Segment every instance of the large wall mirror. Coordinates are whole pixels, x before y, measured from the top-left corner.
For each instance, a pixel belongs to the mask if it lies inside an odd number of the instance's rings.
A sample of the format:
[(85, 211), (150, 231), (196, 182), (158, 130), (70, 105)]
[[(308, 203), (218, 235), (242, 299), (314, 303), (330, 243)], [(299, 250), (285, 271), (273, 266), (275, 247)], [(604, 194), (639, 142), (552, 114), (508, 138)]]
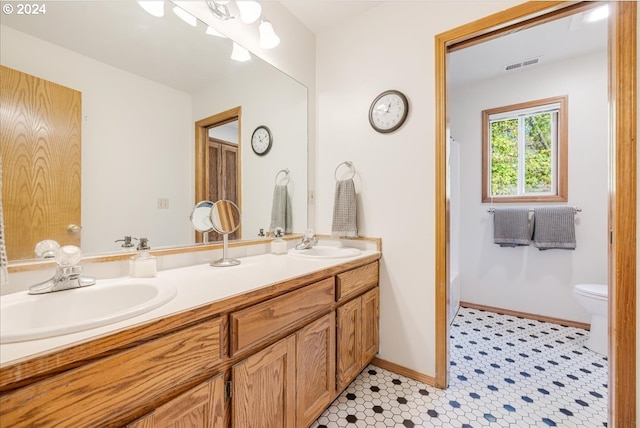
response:
[[(122, 250), (116, 240), (129, 236), (148, 238), (152, 248), (187, 246), (197, 242), (189, 217), (197, 200), (195, 189), (195, 123), (230, 109), (240, 109), (238, 179), (243, 225), (240, 239), (254, 239), (260, 230), (269, 228), (275, 176), (286, 167), (290, 172), (289, 194), (293, 213), (293, 231), (302, 231), (307, 225), (307, 89), (300, 83), (254, 56), (247, 62), (230, 60), (233, 41), (213, 35), (205, 23), (194, 20), (195, 26), (187, 24), (173, 12), (174, 4), (166, 0), (164, 17), (153, 17), (134, 2), (92, 1), (57, 1), (46, 3), (46, 14), (35, 16), (3, 14), (0, 30), (0, 61), (3, 66), (80, 92), (80, 176), (77, 189), (58, 189), (63, 192), (80, 194), (80, 218), (60, 221), (69, 240), (78, 239), (84, 254), (116, 253)], [(266, 156), (258, 156), (249, 148), (252, 131), (260, 125), (267, 125), (273, 133), (273, 146)], [(39, 221), (29, 220), (13, 226), (6, 224), (6, 241), (31, 231)], [(7, 199), (8, 184), (3, 180), (3, 208), (6, 220), (12, 201)], [(18, 208), (20, 212), (38, 211), (41, 202), (35, 200), (28, 206)], [(35, 258), (32, 252), (12, 255), (9, 250), (10, 260)], [(3, 152), (15, 142), (2, 140)], [(10, 167), (3, 157), (3, 176)], [(37, 183), (41, 190), (48, 188), (48, 184)], [(70, 223), (81, 227), (66, 230)], [(37, 236), (38, 240), (52, 236)]]

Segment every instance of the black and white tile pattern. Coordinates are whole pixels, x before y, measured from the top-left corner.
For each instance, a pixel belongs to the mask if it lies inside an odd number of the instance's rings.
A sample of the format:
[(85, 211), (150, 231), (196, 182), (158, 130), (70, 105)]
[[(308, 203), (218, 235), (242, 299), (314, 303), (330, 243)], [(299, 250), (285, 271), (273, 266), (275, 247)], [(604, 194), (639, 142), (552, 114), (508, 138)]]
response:
[(367, 367), (318, 419), (311, 428), (350, 427), (466, 427), (562, 427), (575, 428), (607, 426), (607, 359), (584, 347), (588, 332), (580, 329), (461, 307), (451, 328), (451, 350), (450, 385), (445, 392), (374, 366)]

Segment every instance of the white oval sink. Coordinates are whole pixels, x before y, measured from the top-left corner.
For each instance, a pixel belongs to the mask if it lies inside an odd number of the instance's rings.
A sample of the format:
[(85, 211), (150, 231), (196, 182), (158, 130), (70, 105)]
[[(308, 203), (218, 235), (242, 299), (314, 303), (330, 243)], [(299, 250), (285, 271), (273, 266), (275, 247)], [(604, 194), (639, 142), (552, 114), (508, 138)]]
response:
[(288, 251), (288, 254), (292, 256), (304, 258), (341, 258), (357, 256), (361, 254), (361, 250), (355, 248), (327, 246), (316, 245), (308, 249), (304, 249), (300, 250), (292, 249)]
[(177, 290), (172, 284), (160, 283), (157, 279), (127, 279), (119, 281), (99, 281), (94, 285), (86, 287), (38, 295), (33, 295), (23, 292), (0, 296), (0, 343), (8, 343), (32, 340), (72, 333), (110, 324), (148, 312), (166, 303), (175, 297)]

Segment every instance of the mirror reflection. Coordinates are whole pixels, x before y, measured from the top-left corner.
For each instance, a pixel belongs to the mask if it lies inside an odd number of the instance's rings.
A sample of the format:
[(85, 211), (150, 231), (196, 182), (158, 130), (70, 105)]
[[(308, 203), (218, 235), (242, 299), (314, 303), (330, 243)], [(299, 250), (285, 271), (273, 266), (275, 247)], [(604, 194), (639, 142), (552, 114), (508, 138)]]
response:
[[(149, 236), (156, 248), (190, 245), (197, 241), (189, 219), (194, 203), (205, 198), (196, 195), (195, 123), (232, 109), (239, 109), (238, 132), (238, 205), (244, 213), (242, 233), (236, 232), (237, 238), (248, 239), (256, 237), (260, 229), (269, 229), (274, 177), (284, 166), (291, 170), (290, 196), (292, 200), (293, 230), (305, 229), (307, 221), (307, 92), (305, 87), (271, 66), (255, 58), (243, 63), (230, 60), (232, 41), (205, 34), (208, 27), (199, 21), (195, 27), (188, 26), (169, 10), (160, 18), (149, 15), (135, 2), (94, 1), (90, 2), (56, 1), (47, 4), (47, 14), (36, 19), (4, 15), (0, 27), (1, 66), (21, 73), (18, 81), (28, 75), (79, 93), (79, 104), (71, 110), (75, 116), (72, 131), (79, 135), (76, 149), (67, 149), (74, 157), (63, 155), (63, 162), (47, 160), (45, 156), (55, 152), (50, 134), (39, 135), (41, 146), (22, 145), (37, 156), (18, 156), (23, 163), (16, 170), (7, 164), (18, 137), (4, 137), (11, 122), (2, 114), (3, 203), (6, 239), (9, 244), (29, 235), (29, 240), (22, 239), (23, 249), (8, 252), (10, 260), (34, 258), (34, 244), (44, 239), (56, 239), (61, 245), (76, 244), (86, 255), (123, 251), (114, 241), (124, 235)], [(264, 123), (274, 132), (273, 147), (266, 156), (256, 156), (247, 144), (253, 130)], [(73, 185), (57, 186), (42, 180), (48, 169), (63, 164), (63, 172)], [(56, 207), (62, 214), (51, 215), (45, 207), (63, 200), (49, 191), (73, 197), (73, 201)], [(17, 185), (5, 176), (8, 170), (29, 171)], [(19, 89), (3, 77), (3, 105), (6, 90), (15, 94)], [(18, 206), (10, 195), (26, 195), (30, 198)], [(14, 122), (11, 129), (21, 138), (24, 134)], [(48, 125), (40, 115), (35, 118)], [(8, 221), (11, 211), (15, 220)]]
[(234, 202), (227, 200), (220, 200), (213, 205), (210, 215), (211, 223), (216, 231), (223, 234), (223, 254), (221, 259), (211, 262), (211, 266), (218, 267), (234, 266), (242, 263), (236, 259), (232, 259), (227, 256), (228, 250), (228, 236), (240, 228), (241, 216), (238, 206)]

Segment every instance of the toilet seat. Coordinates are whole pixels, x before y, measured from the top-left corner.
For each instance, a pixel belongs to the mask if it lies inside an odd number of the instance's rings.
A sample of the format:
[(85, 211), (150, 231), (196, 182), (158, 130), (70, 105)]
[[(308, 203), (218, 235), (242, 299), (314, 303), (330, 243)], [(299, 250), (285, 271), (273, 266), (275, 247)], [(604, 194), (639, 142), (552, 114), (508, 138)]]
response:
[(608, 288), (606, 284), (576, 284), (574, 290), (578, 293), (589, 297), (601, 299), (607, 299), (608, 295)]

